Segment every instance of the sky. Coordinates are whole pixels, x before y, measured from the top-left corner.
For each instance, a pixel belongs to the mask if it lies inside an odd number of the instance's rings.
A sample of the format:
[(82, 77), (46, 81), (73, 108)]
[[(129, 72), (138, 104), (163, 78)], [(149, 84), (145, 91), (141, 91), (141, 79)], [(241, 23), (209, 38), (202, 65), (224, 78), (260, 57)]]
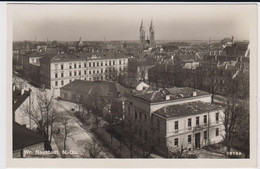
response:
[(63, 41), (76, 41), (81, 37), (83, 41), (105, 40), (139, 40), (139, 31), (141, 20), (143, 19), (147, 37), (151, 20), (153, 20), (155, 31), (155, 40), (207, 40), (211, 37), (211, 40), (219, 40), (228, 37), (234, 36), (236, 40), (249, 40), (249, 31), (250, 19), (253, 14), (254, 6), (250, 5), (174, 5), (170, 4), (152, 5), (133, 5), (120, 4), (114, 5), (110, 4), (102, 5), (87, 4), (81, 5), (43, 4), (33, 5), (29, 4), (15, 5), (13, 4), (8, 6), (8, 11), (12, 19), (13, 37), (13, 41), (35, 40), (35, 36), (38, 41), (54, 40)]

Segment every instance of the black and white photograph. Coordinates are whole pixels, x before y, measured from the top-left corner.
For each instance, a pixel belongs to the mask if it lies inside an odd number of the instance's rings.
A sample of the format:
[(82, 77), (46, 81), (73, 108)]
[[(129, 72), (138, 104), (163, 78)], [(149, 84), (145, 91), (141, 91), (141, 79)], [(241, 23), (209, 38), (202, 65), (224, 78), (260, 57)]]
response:
[[(8, 84), (10, 96), (8, 118), (9, 128), (6, 132), (11, 134), (9, 139), (11, 159), (52, 159), (64, 161), (78, 159), (82, 160), (93, 159), (126, 159), (130, 160), (145, 159), (154, 160), (158, 159), (187, 160), (229, 160), (242, 161), (238, 159), (255, 160), (251, 165), (256, 165), (256, 150), (251, 148), (256, 145), (256, 115), (256, 82), (252, 78), (252, 73), (256, 75), (257, 55), (256, 43), (257, 33), (257, 8), (255, 4), (240, 5), (232, 4), (215, 4), (199, 5), (116, 3), (98, 4), (93, 3), (73, 4), (60, 3), (54, 4), (42, 3), (28, 4), (8, 4), (8, 13), (10, 37), (10, 50), (11, 76)], [(229, 164), (236, 165), (236, 161)]]

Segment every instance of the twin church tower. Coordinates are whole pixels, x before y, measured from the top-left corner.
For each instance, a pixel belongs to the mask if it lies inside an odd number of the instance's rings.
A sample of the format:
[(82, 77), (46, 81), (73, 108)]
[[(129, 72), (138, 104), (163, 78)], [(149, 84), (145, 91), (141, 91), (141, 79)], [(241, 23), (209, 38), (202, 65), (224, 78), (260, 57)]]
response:
[(147, 35), (147, 39), (145, 39), (145, 32), (143, 24), (143, 20), (142, 18), (139, 34), (140, 32), (140, 46), (144, 48), (145, 47), (152, 47), (152, 48), (156, 47), (155, 38), (155, 33), (153, 23), (152, 19), (151, 22), (149, 30), (149, 39)]

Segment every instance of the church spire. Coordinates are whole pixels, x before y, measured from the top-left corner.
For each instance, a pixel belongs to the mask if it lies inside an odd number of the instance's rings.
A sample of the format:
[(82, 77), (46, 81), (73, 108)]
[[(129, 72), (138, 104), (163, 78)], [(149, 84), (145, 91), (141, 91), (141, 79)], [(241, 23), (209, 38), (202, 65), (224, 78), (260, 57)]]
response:
[(140, 30), (144, 29), (143, 22), (143, 17), (142, 19), (140, 29)]
[(153, 29), (153, 19), (151, 19), (150, 29)]

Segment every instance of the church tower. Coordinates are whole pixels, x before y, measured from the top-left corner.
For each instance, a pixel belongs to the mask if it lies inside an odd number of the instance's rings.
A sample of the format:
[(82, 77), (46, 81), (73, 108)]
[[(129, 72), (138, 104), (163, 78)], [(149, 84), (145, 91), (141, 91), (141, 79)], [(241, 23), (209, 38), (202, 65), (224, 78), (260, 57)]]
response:
[(145, 39), (145, 33), (143, 24), (143, 20), (142, 18), (139, 34), (140, 32), (140, 45), (143, 46), (144, 46), (146, 42)]
[(155, 47), (156, 43), (155, 45), (155, 33), (153, 25), (153, 21), (151, 19), (151, 22), (149, 30), (150, 41), (150, 45), (151, 47)]

